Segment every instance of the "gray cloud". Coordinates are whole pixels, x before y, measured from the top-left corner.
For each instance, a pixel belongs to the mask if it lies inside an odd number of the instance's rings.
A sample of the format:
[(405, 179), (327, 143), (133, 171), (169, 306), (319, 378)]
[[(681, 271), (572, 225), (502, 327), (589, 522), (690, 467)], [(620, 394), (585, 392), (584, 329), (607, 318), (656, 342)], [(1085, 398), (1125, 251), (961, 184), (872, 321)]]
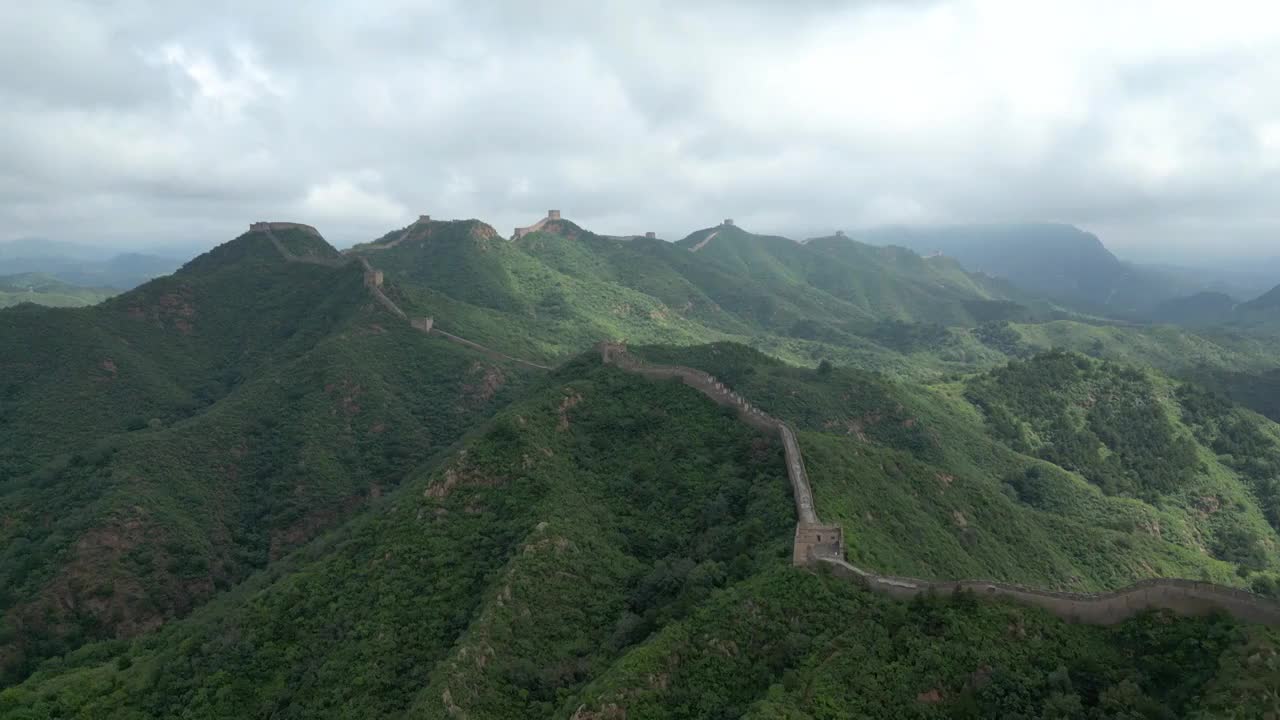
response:
[(424, 212), (440, 217), (481, 217), (505, 231), (555, 206), (586, 226), (608, 234), (656, 230), (672, 238), (729, 216), (759, 231), (788, 233), (880, 223), (1048, 220), (1078, 223), (1130, 254), (1165, 247), (1275, 254), (1280, 165), (1280, 13), (1250, 2), (1161, 3), (1158, 24), (1147, 8), (1101, 2), (1033, 4), (996, 0), (908, 2), (515, 2), (490, 3), (334, 0), (298, 10), (243, 0), (162, 3), (49, 1), (5, 4), (0, 15), (0, 237), (33, 235), (103, 243), (215, 242), (234, 235), (250, 220), (272, 218), (312, 221), (339, 245), (369, 239)]

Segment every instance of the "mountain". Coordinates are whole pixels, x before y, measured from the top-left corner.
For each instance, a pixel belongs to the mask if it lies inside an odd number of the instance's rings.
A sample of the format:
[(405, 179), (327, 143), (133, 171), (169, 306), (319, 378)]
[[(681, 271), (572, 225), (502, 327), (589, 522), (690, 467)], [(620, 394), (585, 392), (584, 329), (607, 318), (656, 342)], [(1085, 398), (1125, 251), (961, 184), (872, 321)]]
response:
[(506, 240), (484, 222), (423, 220), (348, 251), (384, 272), (399, 303), (414, 315), (435, 317), (438, 327), (516, 356), (552, 363), (601, 341), (624, 338), (634, 343), (696, 344), (719, 340), (742, 342), (795, 365), (815, 366), (823, 360), (918, 380), (989, 368), (1016, 358), (1059, 347), (1126, 362), (1146, 364), (1181, 378), (1201, 369), (1264, 372), (1277, 367), (1280, 333), (1265, 337), (1143, 324), (1072, 311), (1003, 280), (966, 272), (956, 260), (943, 256), (923, 257), (902, 248), (873, 246), (836, 236), (796, 242), (787, 238), (754, 234), (732, 224), (698, 230), (680, 241), (599, 236), (563, 218), (547, 219), (521, 237)]
[[(992, 596), (994, 583), (1030, 585), (1039, 592), (1116, 590), (1153, 577), (1194, 578), (1253, 608), (1274, 608), (1261, 594), (1280, 594), (1280, 426), (1203, 387), (1150, 367), (1206, 360), (1218, 369), (1263, 373), (1275, 354), (1259, 336), (1211, 340), (1180, 327), (1138, 326), (1073, 311), (943, 258), (832, 237), (798, 243), (721, 224), (676, 242), (600, 236), (556, 215), (508, 240), (480, 220), (420, 221), (340, 254), (310, 226), (267, 222), (145, 285), (85, 309), (18, 306), (0, 312), (0, 717), (491, 717), (859, 717), (889, 706), (920, 717), (1213, 717), (1271, 712), (1280, 633), (1227, 616), (1188, 618), (1153, 611), (1100, 627)], [(796, 554), (797, 507), (821, 514), (819, 530), (843, 537), (842, 562), (879, 580), (851, 579)], [(896, 600), (871, 589), (965, 579), (982, 593)], [(592, 346), (627, 338), (626, 362)]]
[(1240, 309), (1243, 314), (1256, 314), (1261, 315), (1265, 313), (1273, 312), (1280, 309), (1280, 285), (1278, 285), (1260, 296), (1252, 300), (1241, 305)]
[[(743, 341), (793, 362), (812, 365), (824, 359), (894, 372), (912, 372), (913, 366), (940, 369), (974, 358), (1001, 358), (958, 328), (1004, 319), (1033, 320), (1077, 316), (994, 279), (966, 274), (953, 260), (921, 258), (904, 250), (875, 248), (835, 237), (798, 243), (785, 238), (754, 235), (735, 226), (710, 227), (674, 244), (649, 238), (619, 238), (596, 235), (563, 218), (554, 218), (518, 238), (506, 241), (481, 221), (422, 221), (350, 250), (393, 279), (399, 301), (415, 314), (436, 317), (440, 327), (518, 356), (551, 360), (574, 353), (602, 339), (626, 338), (634, 342), (694, 343), (720, 339)], [(903, 363), (903, 353), (913, 353), (914, 363)]]
[(1208, 292), (1173, 299), (1160, 304), (1151, 314), (1153, 320), (1194, 327), (1201, 326), (1227, 325), (1250, 328), (1274, 326), (1280, 315), (1276, 314), (1280, 307), (1280, 286), (1276, 286), (1250, 301), (1238, 302), (1225, 294)]
[(1217, 282), (1212, 272), (1201, 272), (1188, 277), (1188, 272), (1123, 262), (1110, 252), (1096, 236), (1070, 225), (1043, 223), (1026, 224), (872, 228), (855, 234), (858, 239), (876, 245), (899, 245), (925, 255), (938, 253), (955, 259), (968, 270), (1004, 278), (1027, 292), (1065, 302), (1084, 311), (1129, 317), (1143, 317), (1148, 310), (1164, 300), (1212, 288)]
[[(1035, 609), (966, 597), (903, 603), (870, 593), (847, 579), (786, 567), (793, 517), (780, 443), (761, 436), (686, 385), (644, 379), (584, 356), (562, 366), (442, 461), (424, 466), (375, 508), (189, 616), (135, 641), (101, 643), (47, 664), (23, 683), (0, 693), (0, 713), (25, 716), (247, 717), (722, 717), (809, 714), (855, 717), (896, 702), (918, 714), (988, 717), (1023, 711), (1051, 714), (1058, 707), (1107, 715), (1134, 711), (1190, 717), (1267, 707), (1278, 635), (1221, 618), (1183, 619), (1148, 614), (1111, 628), (1070, 624)], [(931, 478), (926, 494), (901, 450), (935, 429), (857, 414), (896, 397), (894, 388), (862, 373), (789, 369), (737, 345), (689, 350), (647, 348), (648, 355), (675, 352), (719, 362), (757, 388), (776, 388), (767, 403), (801, 412), (814, 428), (841, 403), (833, 389), (867, 390), (847, 411), (867, 423), (860, 432), (804, 431), (805, 447), (824, 432), (866, 467), (879, 462), (926, 501), (964, 490), (974, 478)], [(888, 529), (898, 522), (879, 497), (833, 486)], [(961, 526), (952, 514), (945, 532), (981, 546), (986, 525)]]
[(0, 478), (0, 613), (0, 670), (5, 678), (20, 677), (43, 658), (71, 650), (86, 641), (137, 634), (188, 611), (340, 521), (400, 482), (410, 470), (451, 443), (509, 396), (525, 371), (409, 327), (372, 300), (359, 264), (345, 262), (321, 239), (298, 230), (275, 233), (295, 257), (333, 257), (335, 265), (287, 261), (260, 231), (248, 233), (193, 260), (176, 273), (90, 308), (62, 310), (23, 305), (0, 312)]
[(50, 276), (37, 273), (24, 273), (19, 275), (0, 276), (0, 308), (25, 302), (54, 307), (77, 307), (95, 304), (118, 292), (108, 288), (85, 288), (65, 283)]
[(0, 273), (9, 274), (33, 273), (47, 275), (65, 283), (86, 288), (111, 288), (117, 290), (127, 290), (153, 278), (173, 272), (182, 263), (177, 257), (152, 253), (134, 252), (119, 253), (92, 246), (38, 239), (21, 239), (0, 243)]
[(1157, 305), (1149, 314), (1150, 319), (1156, 322), (1192, 326), (1202, 326), (1219, 324), (1230, 322), (1237, 307), (1240, 303), (1230, 296), (1223, 293), (1207, 291), (1184, 297), (1173, 298)]
[(741, 346), (714, 345), (685, 348), (669, 346), (635, 348), (652, 361), (701, 368), (726, 382), (760, 408), (793, 424), (800, 439), (815, 500), (825, 520), (843, 525), (850, 561), (896, 575), (923, 577), (983, 577), (1076, 590), (1114, 588), (1151, 575), (1212, 578), (1222, 584), (1238, 584), (1252, 572), (1266, 585), (1280, 570), (1280, 486), (1271, 479), (1280, 462), (1280, 425), (1231, 405), (1220, 397), (1153, 372), (1066, 352), (1045, 353), (957, 381), (931, 383), (897, 382), (852, 368), (797, 369)]

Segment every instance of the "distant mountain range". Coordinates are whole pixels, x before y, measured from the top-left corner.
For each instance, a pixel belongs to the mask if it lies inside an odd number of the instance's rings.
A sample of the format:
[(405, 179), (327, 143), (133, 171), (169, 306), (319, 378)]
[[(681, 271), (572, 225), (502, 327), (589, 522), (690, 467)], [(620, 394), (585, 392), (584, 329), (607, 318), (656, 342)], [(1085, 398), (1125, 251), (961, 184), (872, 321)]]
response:
[(51, 276), (40, 273), (21, 273), (14, 275), (0, 276), (0, 307), (6, 307), (24, 302), (28, 302), (54, 307), (78, 307), (95, 304), (118, 293), (114, 288), (92, 288), (82, 287), (61, 281)]
[(479, 220), (419, 221), (341, 254), (307, 225), (259, 226), (158, 278), (89, 308), (10, 307), (0, 316), (0, 717), (562, 718), (761, 717), (877, 716), (887, 706), (918, 717), (1226, 717), (1261, 717), (1280, 638), (1229, 618), (1137, 617), (1113, 628), (1068, 624), (1040, 610), (969, 595), (904, 603), (867, 592), (860, 583), (790, 566), (796, 515), (783, 446), (681, 382), (656, 381), (603, 362), (593, 343), (626, 339), (637, 359), (702, 370), (793, 428), (822, 518), (842, 529), (849, 561), (897, 577), (984, 578), (1054, 589), (1106, 591), (1149, 577), (1184, 577), (1272, 593), (1280, 580), (1280, 426), (1160, 371), (1180, 363), (1219, 364), (1251, 376), (1214, 376), (1229, 391), (1275, 367), (1275, 344), (1216, 345), (1190, 330), (1086, 315), (945, 258), (833, 236), (798, 242), (721, 223), (674, 242), (597, 235), (565, 219), (551, 218), (514, 240)]
[(1089, 311), (1145, 319), (1164, 302), (1202, 292), (1226, 293), (1239, 297), (1250, 297), (1280, 282), (1280, 275), (1266, 283), (1256, 274), (1126, 262), (1116, 257), (1096, 236), (1071, 225), (1044, 223), (918, 227), (899, 226), (870, 229), (856, 233), (857, 239), (876, 245), (899, 245), (925, 255), (938, 253), (956, 259), (968, 270), (1004, 278), (1028, 292), (1062, 300)]
[(185, 258), (175, 253), (120, 252), (87, 245), (34, 238), (26, 238), (0, 243), (0, 275), (39, 273), (69, 284), (87, 288), (113, 288), (117, 290), (127, 290), (155, 277), (171, 273), (179, 267)]

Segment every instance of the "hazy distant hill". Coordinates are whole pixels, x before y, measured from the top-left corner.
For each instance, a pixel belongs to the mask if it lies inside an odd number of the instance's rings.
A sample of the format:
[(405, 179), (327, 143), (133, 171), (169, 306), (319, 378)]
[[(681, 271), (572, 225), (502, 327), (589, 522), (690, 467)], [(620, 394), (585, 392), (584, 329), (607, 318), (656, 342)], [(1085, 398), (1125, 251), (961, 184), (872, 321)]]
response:
[(183, 260), (176, 256), (137, 252), (123, 252), (74, 243), (27, 238), (0, 243), (0, 274), (40, 273), (72, 285), (90, 288), (105, 287), (126, 291), (152, 278), (171, 273), (181, 265)]
[(1215, 324), (1229, 321), (1239, 302), (1225, 293), (1210, 291), (1205, 291), (1193, 295), (1166, 300), (1155, 307), (1149, 314), (1150, 319), (1157, 322), (1193, 326)]
[(24, 302), (28, 302), (54, 307), (78, 307), (95, 304), (118, 293), (114, 288), (86, 288), (63, 282), (50, 276), (39, 273), (22, 273), (15, 275), (0, 276), (0, 307), (6, 307)]
[(939, 253), (956, 259), (969, 271), (982, 272), (1007, 279), (1025, 291), (1069, 302), (1078, 307), (1094, 312), (1139, 316), (1162, 301), (1208, 289), (1216, 282), (1208, 271), (1196, 274), (1185, 269), (1174, 272), (1156, 267), (1124, 262), (1111, 253), (1095, 235), (1066, 224), (1032, 223), (1028, 224), (874, 228), (856, 233), (858, 239), (878, 245), (900, 245), (925, 255)]

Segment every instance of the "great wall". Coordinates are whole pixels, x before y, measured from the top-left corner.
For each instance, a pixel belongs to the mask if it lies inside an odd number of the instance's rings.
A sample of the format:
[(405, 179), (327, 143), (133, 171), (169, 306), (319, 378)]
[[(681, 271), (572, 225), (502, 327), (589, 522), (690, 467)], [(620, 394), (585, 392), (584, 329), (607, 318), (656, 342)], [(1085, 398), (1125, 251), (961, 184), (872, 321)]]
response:
[[(334, 258), (325, 258), (308, 255), (299, 255), (290, 251), (275, 234), (275, 230), (301, 230), (321, 237), (316, 229), (308, 225), (283, 222), (258, 222), (250, 225), (250, 232), (262, 232), (285, 261), (320, 265), (330, 267), (341, 267), (357, 261), (361, 266), (364, 274), (364, 284), (375, 301), (394, 315), (407, 322), (415, 329), (427, 334), (432, 334), (495, 358), (542, 370), (551, 370), (548, 366), (513, 357), (436, 328), (432, 317), (411, 317), (383, 292), (384, 277), (383, 272), (372, 267), (368, 260), (362, 256)], [(429, 217), (423, 215), (415, 225), (429, 223)], [(398, 243), (408, 235), (411, 230), (406, 230), (405, 234), (392, 243)]]
[(1178, 615), (1194, 616), (1222, 610), (1240, 621), (1280, 626), (1280, 603), (1240, 589), (1201, 582), (1176, 579), (1148, 579), (1116, 591), (1103, 593), (1056, 592), (987, 580), (936, 580), (880, 575), (853, 565), (845, 559), (843, 527), (821, 523), (817, 515), (802, 454), (792, 428), (761, 410), (706, 372), (686, 367), (649, 364), (629, 354), (621, 343), (602, 343), (599, 348), (603, 362), (655, 380), (676, 378), (722, 406), (734, 408), (743, 421), (763, 431), (777, 433), (782, 443), (798, 517), (792, 554), (793, 565), (829, 569), (834, 575), (856, 581), (869, 589), (896, 599), (908, 599), (927, 594), (947, 596), (963, 591), (984, 597), (1002, 598), (1040, 607), (1063, 619), (1073, 622), (1106, 625), (1120, 622), (1148, 608), (1166, 609)]
[[(881, 575), (853, 565), (846, 560), (843, 527), (822, 523), (817, 514), (801, 450), (793, 428), (752, 404), (709, 373), (692, 368), (649, 363), (630, 354), (623, 343), (602, 342), (598, 346), (602, 362), (653, 380), (677, 379), (722, 406), (735, 409), (741, 420), (763, 432), (777, 434), (782, 445), (797, 516), (791, 560), (798, 567), (825, 568), (836, 576), (853, 580), (873, 591), (901, 600), (927, 595), (947, 596), (966, 591), (981, 597), (999, 598), (1039, 607), (1067, 621), (1102, 625), (1118, 623), (1146, 609), (1164, 609), (1185, 617), (1222, 611), (1241, 621), (1280, 627), (1280, 603), (1243, 590), (1204, 582), (1176, 579), (1148, 579), (1112, 592), (1096, 593), (1058, 592), (987, 580), (937, 580)], [(356, 256), (364, 271), (364, 284), (379, 304), (420, 331), (434, 334), (487, 355), (542, 370), (553, 368), (510, 356), (435, 328), (432, 318), (411, 318), (383, 293), (383, 274), (362, 257)], [(320, 236), (314, 227), (293, 223), (253, 223), (251, 231), (263, 232), (285, 260), (337, 267), (353, 262), (348, 258), (323, 258), (292, 254), (274, 234), (275, 230), (301, 230)], [(517, 238), (542, 227), (548, 220), (559, 219), (559, 211), (550, 211), (547, 218), (528, 228), (517, 229)], [(422, 216), (417, 224), (429, 223), (429, 217)], [(392, 244), (410, 235), (408, 230)], [(714, 237), (715, 230), (702, 244)]]

